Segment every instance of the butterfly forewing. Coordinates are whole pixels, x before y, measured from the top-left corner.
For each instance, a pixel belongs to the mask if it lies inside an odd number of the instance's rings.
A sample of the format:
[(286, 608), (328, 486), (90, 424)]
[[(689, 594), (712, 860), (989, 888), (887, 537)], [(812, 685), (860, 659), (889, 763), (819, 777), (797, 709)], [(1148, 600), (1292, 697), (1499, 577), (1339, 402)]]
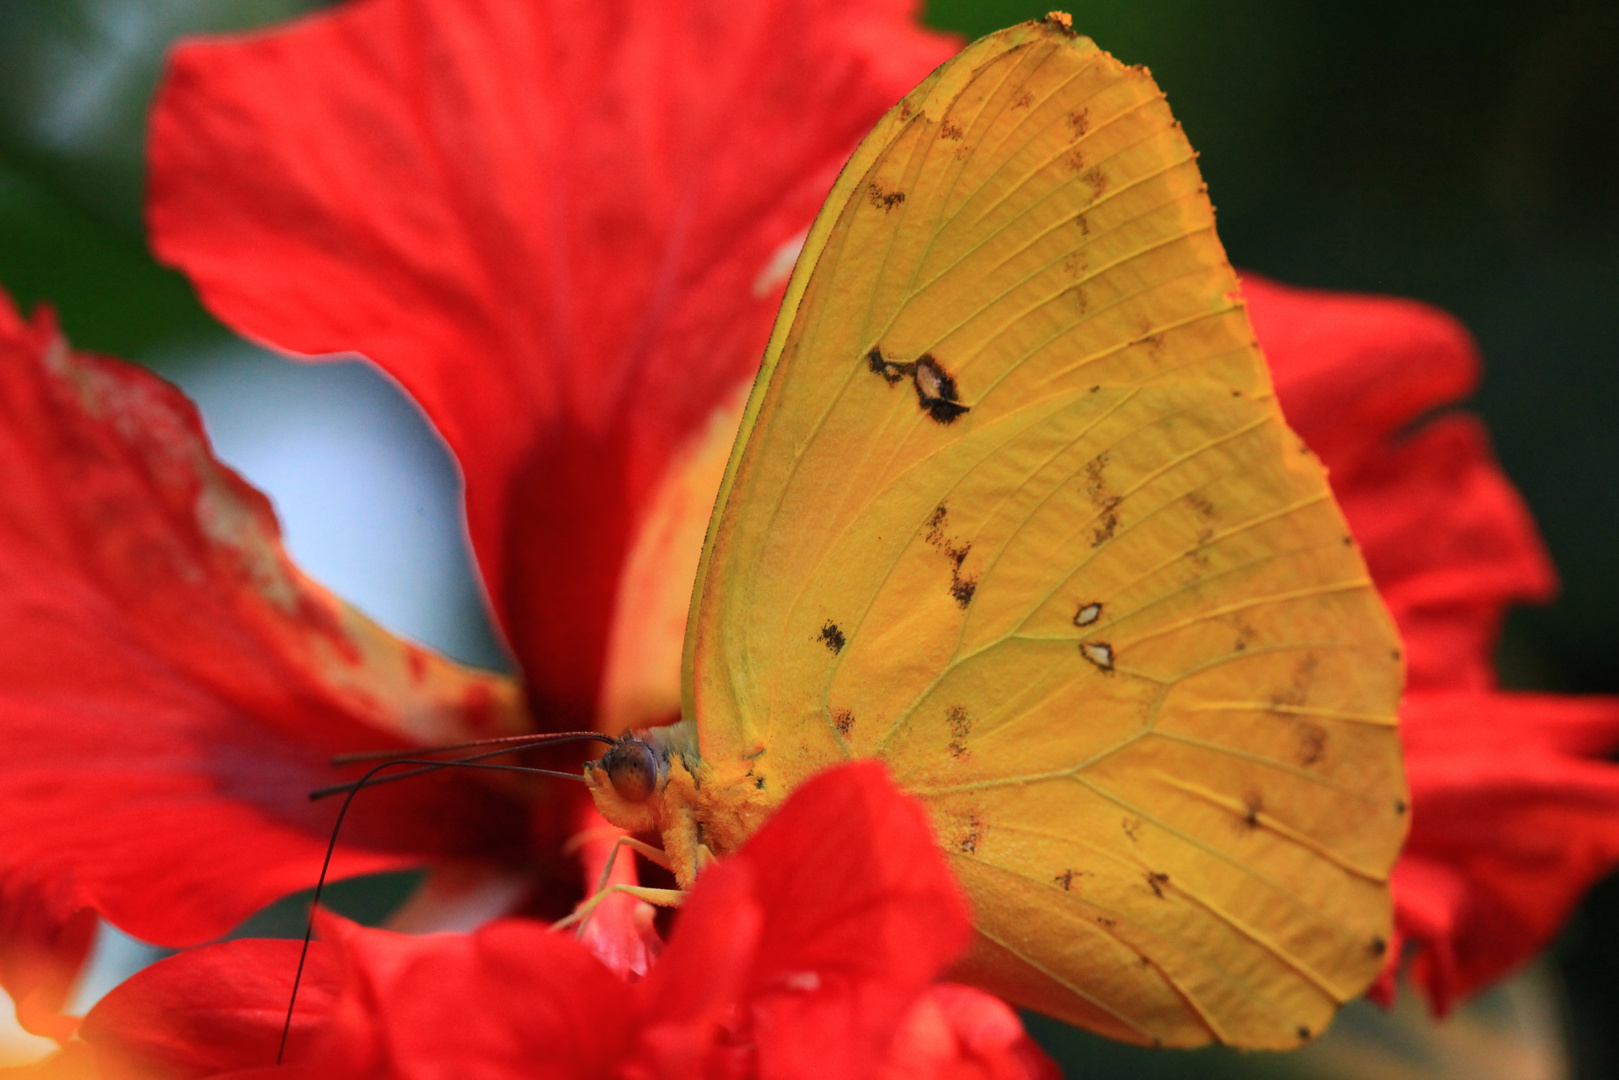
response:
[(855, 154), (807, 241), (730, 466), (700, 574), (688, 639), (688, 700), (706, 763), (748, 759), (752, 777), (776, 797), (814, 771), (850, 757), (879, 756), (930, 807), (940, 839), (973, 901), (981, 935), (965, 973), (1017, 1002), (1134, 1042), (1288, 1046), (1310, 1037), (1377, 973), (1389, 935), (1388, 870), (1404, 833), (1404, 789), (1394, 717), (1401, 682), (1397, 640), (1319, 468), (1278, 412), (1190, 149), (1152, 80), (1050, 20), (1011, 29), (974, 44), (895, 108)]

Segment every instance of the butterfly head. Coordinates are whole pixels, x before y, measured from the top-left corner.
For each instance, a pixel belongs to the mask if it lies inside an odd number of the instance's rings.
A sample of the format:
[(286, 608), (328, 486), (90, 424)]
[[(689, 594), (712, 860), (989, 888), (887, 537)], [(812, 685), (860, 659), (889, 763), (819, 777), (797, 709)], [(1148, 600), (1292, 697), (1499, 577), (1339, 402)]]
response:
[(666, 753), (661, 753), (647, 741), (629, 733), (618, 741), (597, 763), (615, 792), (623, 800), (633, 803), (645, 802), (657, 792), (660, 780), (667, 774), (668, 757)]
[(690, 724), (678, 724), (631, 732), (621, 736), (601, 758), (586, 766), (585, 779), (599, 811), (610, 822), (632, 832), (662, 833), (669, 808), (664, 805), (672, 799), (678, 804), (689, 800), (690, 776), (685, 759), (695, 754)]

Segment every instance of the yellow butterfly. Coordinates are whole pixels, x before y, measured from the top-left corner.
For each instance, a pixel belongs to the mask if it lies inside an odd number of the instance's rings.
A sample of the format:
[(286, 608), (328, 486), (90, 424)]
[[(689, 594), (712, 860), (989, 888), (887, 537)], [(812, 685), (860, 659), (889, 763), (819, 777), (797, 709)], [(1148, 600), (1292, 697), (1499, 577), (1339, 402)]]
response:
[(1405, 834), (1405, 788), (1394, 716), (1403, 678), (1397, 638), (1317, 462), (1284, 424), (1222, 247), (1193, 153), (1148, 72), (1118, 63), (1055, 14), (981, 39), (938, 70), (879, 122), (846, 167), (805, 241), (720, 489), (687, 619), (682, 722), (622, 741), (588, 777), (603, 815), (631, 831), (657, 832), (680, 885), (689, 888), (707, 854), (732, 852), (806, 776), (851, 758), (878, 757), (925, 807), (977, 914), (978, 940), (958, 975), (1019, 1004), (1123, 1040), (1168, 1045), (1293, 1046), (1317, 1033), (1381, 968), (1390, 934), (1389, 870)]

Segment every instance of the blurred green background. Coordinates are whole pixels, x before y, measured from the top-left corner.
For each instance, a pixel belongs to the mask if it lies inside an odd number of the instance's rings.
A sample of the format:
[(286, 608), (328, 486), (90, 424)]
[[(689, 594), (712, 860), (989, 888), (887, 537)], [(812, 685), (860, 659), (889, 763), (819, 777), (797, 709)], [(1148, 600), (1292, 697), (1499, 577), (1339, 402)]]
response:
[[(1489, 420), (1501, 459), (1534, 510), (1564, 578), (1557, 604), (1513, 615), (1500, 656), (1506, 682), (1576, 692), (1619, 692), (1619, 575), (1612, 566), (1619, 541), (1619, 337), (1619, 4), (1592, 2), (1244, 0), (1116, 0), (1077, 4), (1074, 24), (1120, 58), (1150, 65), (1201, 155), (1225, 242), (1236, 265), (1299, 284), (1416, 296), (1450, 309), (1475, 331), (1486, 355), (1486, 384), (1472, 405)], [(140, 217), (145, 108), (166, 47), (177, 35), (261, 26), (321, 6), (313, 0), (0, 0), (0, 283), (25, 307), (49, 300), (76, 345), (150, 363), (197, 397), (223, 455), (277, 497), (295, 556), (386, 622), (470, 661), (501, 664), (460, 545), (453, 465), (392, 386), (357, 365), (312, 369), (289, 366), (233, 339), (204, 312), (181, 277), (157, 267), (145, 252)], [(1433, 1028), (1410, 1001), (1390, 1019), (1360, 1007), (1307, 1057), (1132, 1053), (1038, 1024), (1071, 1076), (1619, 1076), (1619, 887), (1610, 882), (1591, 895), (1545, 968), (1495, 994), (1448, 1027)], [(1050, 4), (932, 0), (928, 21), (971, 37), (1043, 13)], [(424, 560), (445, 569), (428, 583), (399, 587)]]

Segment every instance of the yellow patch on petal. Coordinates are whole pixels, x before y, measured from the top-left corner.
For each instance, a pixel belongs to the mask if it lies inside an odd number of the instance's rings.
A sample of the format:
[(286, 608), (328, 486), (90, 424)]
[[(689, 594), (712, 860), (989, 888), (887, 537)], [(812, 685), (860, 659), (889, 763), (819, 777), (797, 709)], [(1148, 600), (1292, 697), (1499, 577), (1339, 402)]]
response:
[(672, 459), (636, 535), (621, 576), (604, 672), (598, 728), (615, 735), (635, 727), (669, 722), (680, 711), (681, 663), (688, 609), (709, 520), (752, 383), (751, 377), (743, 383), (712, 413), (708, 421)]

